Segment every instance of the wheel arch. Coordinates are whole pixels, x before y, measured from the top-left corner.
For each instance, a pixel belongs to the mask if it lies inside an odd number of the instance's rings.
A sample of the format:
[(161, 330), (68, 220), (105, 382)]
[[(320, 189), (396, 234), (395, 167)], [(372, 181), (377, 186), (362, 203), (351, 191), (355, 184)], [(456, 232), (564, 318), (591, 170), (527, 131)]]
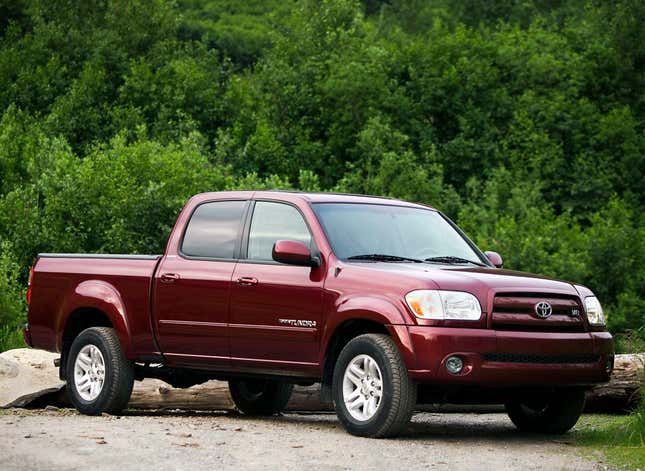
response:
[(331, 322), (331, 327), (326, 332), (324, 338), (324, 352), (321, 359), (322, 371), (321, 399), (323, 403), (332, 403), (331, 388), (336, 360), (344, 346), (352, 339), (362, 334), (375, 333), (388, 335), (393, 339), (401, 354), (404, 362), (408, 368), (414, 368), (416, 361), (407, 326), (400, 323), (402, 317), (400, 313), (392, 313), (384, 314), (380, 311), (360, 309), (337, 311), (336, 322)]
[(57, 350), (61, 352), (61, 379), (65, 376), (66, 357), (73, 341), (80, 332), (91, 327), (110, 327), (114, 329), (126, 357), (130, 357), (131, 347), (131, 341), (130, 330), (124, 303), (117, 289), (111, 284), (101, 280), (88, 280), (79, 284), (61, 307), (61, 312), (66, 314), (58, 316), (59, 321), (57, 327), (58, 336), (57, 341)]

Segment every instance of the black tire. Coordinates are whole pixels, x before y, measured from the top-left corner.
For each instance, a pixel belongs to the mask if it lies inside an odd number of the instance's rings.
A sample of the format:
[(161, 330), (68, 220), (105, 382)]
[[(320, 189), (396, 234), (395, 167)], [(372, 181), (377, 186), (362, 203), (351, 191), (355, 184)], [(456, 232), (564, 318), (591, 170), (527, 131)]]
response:
[[(78, 411), (87, 415), (98, 415), (104, 412), (115, 414), (119, 413), (126, 408), (131, 395), (134, 379), (134, 368), (132, 362), (126, 359), (117, 336), (112, 328), (104, 327), (92, 327), (83, 331), (74, 339), (69, 352), (66, 372), (67, 376), (67, 391), (71, 402)], [(105, 370), (105, 378), (100, 392), (94, 400), (85, 400), (80, 394), (75, 381), (75, 363), (80, 350), (89, 345), (94, 345), (99, 349), (103, 357)]]
[[(339, 355), (334, 370), (332, 390), (336, 413), (341, 423), (348, 432), (354, 435), (377, 438), (397, 436), (409, 422), (416, 403), (417, 393), (416, 385), (409, 377), (407, 369), (395, 344), (389, 336), (381, 334), (364, 334), (354, 338), (347, 343)], [(360, 355), (367, 355), (376, 361), (382, 377), (382, 396), (373, 416), (366, 420), (357, 420), (349, 411), (345, 403), (343, 393), (343, 382), (346, 370), (350, 362)]]
[(563, 388), (539, 392), (521, 398), (508, 400), (505, 405), (507, 413), (514, 424), (519, 430), (528, 432), (548, 434), (563, 434), (572, 428), (577, 422), (583, 410), (585, 402), (585, 390), (581, 388)]
[(229, 387), (231, 396), (237, 408), (245, 415), (268, 416), (276, 414), (284, 410), (291, 396), (294, 385), (274, 380), (252, 379), (239, 380), (229, 380)]

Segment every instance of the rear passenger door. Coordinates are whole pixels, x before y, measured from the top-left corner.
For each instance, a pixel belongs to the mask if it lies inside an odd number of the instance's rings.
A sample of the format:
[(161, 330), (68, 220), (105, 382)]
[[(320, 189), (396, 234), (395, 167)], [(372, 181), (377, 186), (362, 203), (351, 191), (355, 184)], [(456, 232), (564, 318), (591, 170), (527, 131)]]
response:
[(195, 365), (205, 363), (209, 366), (228, 366), (230, 356), (228, 338), (229, 304), (232, 275), (239, 256), (243, 221), (249, 202), (241, 200), (221, 200), (202, 203), (195, 208), (187, 224), (180, 243), (178, 255), (166, 255), (160, 263), (154, 282), (153, 311), (161, 351), (176, 364)]
[(319, 329), (321, 325), (323, 269), (288, 265), (275, 262), (272, 258), (273, 245), (278, 240), (299, 240), (309, 245), (312, 251), (316, 251), (311, 232), (298, 208), (287, 203), (272, 201), (256, 201), (253, 205), (251, 216), (243, 243), (240, 260), (234, 271), (231, 296), (230, 340), (233, 365), (293, 372), (305, 374), (316, 369), (318, 360)]

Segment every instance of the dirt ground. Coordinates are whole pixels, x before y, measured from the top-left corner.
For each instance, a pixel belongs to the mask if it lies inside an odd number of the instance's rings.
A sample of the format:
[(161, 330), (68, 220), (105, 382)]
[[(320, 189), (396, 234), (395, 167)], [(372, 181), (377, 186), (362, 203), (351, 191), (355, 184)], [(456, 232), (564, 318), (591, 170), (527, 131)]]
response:
[(123, 471), (134, 469), (172, 470), (223, 469), (269, 469), (273, 470), (332, 469), (379, 469), (388, 471), (422, 469), (497, 470), (528, 469), (573, 470), (608, 469), (598, 456), (595, 461), (581, 455), (567, 437), (532, 436), (518, 433), (504, 413), (420, 413), (415, 415), (404, 436), (396, 439), (378, 440), (353, 437), (344, 432), (333, 414), (290, 414), (269, 418), (249, 418), (228, 412), (131, 412), (121, 416), (86, 417), (68, 409), (37, 411), (11, 409), (0, 411), (0, 470), (41, 470), (102, 469)]

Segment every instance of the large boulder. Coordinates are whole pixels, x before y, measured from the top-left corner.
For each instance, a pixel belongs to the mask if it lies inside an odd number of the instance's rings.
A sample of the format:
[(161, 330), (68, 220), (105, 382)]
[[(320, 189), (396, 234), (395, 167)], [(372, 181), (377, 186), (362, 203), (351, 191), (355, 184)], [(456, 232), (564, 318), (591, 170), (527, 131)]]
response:
[(58, 354), (32, 349), (23, 348), (11, 350), (0, 353), (0, 407), (23, 407), (33, 402), (42, 396), (59, 392), (66, 384), (58, 378), (58, 368), (54, 366), (54, 359), (59, 357)]

